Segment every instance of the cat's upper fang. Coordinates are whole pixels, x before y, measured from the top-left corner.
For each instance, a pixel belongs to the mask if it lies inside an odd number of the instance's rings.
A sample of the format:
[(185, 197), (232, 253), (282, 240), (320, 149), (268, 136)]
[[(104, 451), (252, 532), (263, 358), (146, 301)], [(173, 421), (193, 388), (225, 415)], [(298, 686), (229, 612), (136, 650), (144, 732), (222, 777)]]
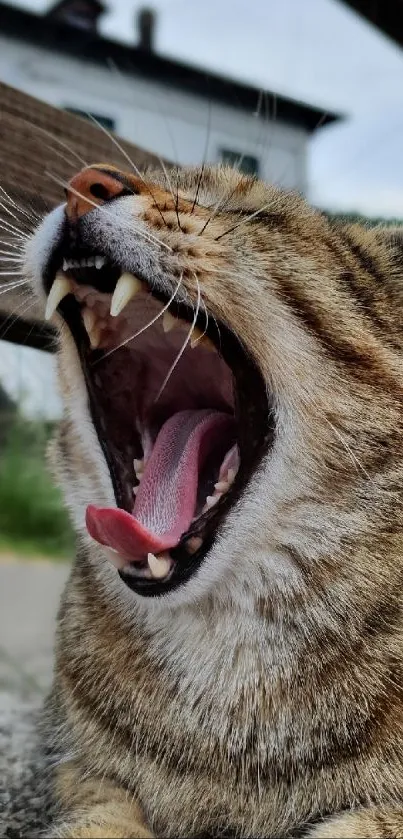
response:
[(118, 316), (133, 297), (143, 288), (143, 284), (141, 280), (130, 272), (124, 272), (118, 280), (111, 300), (110, 311), (110, 315), (114, 317)]

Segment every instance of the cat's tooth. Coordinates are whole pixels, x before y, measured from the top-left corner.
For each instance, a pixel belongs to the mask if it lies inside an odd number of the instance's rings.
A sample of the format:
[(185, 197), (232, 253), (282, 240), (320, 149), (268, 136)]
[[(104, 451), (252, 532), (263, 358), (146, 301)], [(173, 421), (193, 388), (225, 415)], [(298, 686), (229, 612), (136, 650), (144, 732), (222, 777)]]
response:
[(133, 465), (135, 473), (139, 481), (140, 481), (143, 475), (144, 471), (144, 460), (134, 459), (133, 461)]
[(171, 567), (171, 562), (170, 558), (163, 556), (157, 557), (152, 553), (148, 553), (147, 559), (149, 568), (154, 579), (161, 579), (166, 577)]
[[(239, 450), (237, 445), (235, 444), (227, 453), (221, 465), (219, 473), (219, 481), (223, 480), (227, 481), (231, 483), (234, 479), (238, 471), (239, 467)], [(229, 462), (234, 465), (230, 468), (228, 466)]]
[(163, 329), (166, 334), (179, 325), (180, 321), (167, 310), (164, 313), (162, 323)]
[(215, 346), (208, 336), (197, 327), (195, 327), (192, 332), (191, 340), (190, 345), (192, 349), (197, 346), (201, 346), (209, 351), (216, 352), (216, 348)]
[(199, 343), (204, 336), (204, 333), (197, 327), (195, 327), (192, 332), (190, 343), (192, 349)]
[(89, 338), (90, 344), (92, 349), (98, 348), (101, 342), (105, 323), (97, 317), (96, 313), (91, 309), (84, 307), (82, 313), (83, 322)]
[(105, 259), (103, 256), (98, 255), (96, 256), (95, 257), (95, 265), (96, 269), (98, 269), (102, 268), (106, 260)]
[(91, 333), (95, 324), (97, 318), (95, 313), (91, 308), (85, 307), (82, 313), (83, 322), (89, 337)]
[(195, 536), (194, 537), (190, 537), (187, 541), (185, 545), (186, 550), (191, 554), (195, 553), (201, 547), (203, 543), (203, 539), (201, 537)]
[(206, 497), (206, 505), (209, 510), (212, 507), (218, 502), (221, 497), (222, 493), (215, 493), (214, 495)]
[(134, 458), (133, 461), (133, 465), (134, 469), (136, 472), (140, 471), (144, 471), (144, 460), (142, 460)]
[(117, 283), (111, 300), (110, 313), (112, 317), (118, 316), (128, 303), (138, 292), (142, 287), (142, 283), (139, 278), (128, 272), (124, 272), (119, 279)]
[(229, 489), (230, 483), (227, 481), (218, 481), (214, 486), (215, 491), (221, 493), (221, 494), (225, 492)]
[(58, 273), (56, 276), (48, 295), (45, 313), (45, 319), (49, 321), (62, 299), (67, 295), (73, 291), (73, 284), (71, 280), (62, 273)]
[(92, 328), (91, 333), (90, 331), (89, 335), (90, 342), (92, 350), (98, 348), (101, 342), (102, 330), (99, 322), (96, 322)]

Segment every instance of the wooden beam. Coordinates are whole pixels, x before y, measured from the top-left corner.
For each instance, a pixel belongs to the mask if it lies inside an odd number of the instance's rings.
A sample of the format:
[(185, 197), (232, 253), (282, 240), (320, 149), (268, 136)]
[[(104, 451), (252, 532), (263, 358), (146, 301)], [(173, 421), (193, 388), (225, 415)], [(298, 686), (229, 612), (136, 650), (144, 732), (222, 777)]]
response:
[[(112, 138), (94, 124), (69, 113), (57, 109), (21, 92), (0, 83), (0, 250), (12, 253), (20, 241), (20, 234), (29, 233), (43, 215), (64, 199), (63, 184), (86, 163), (106, 161), (124, 168), (130, 167), (124, 153), (140, 168), (159, 162), (154, 156), (122, 139), (117, 140), (125, 152), (118, 150)], [(43, 313), (28, 288), (6, 291), (7, 286), (20, 276), (14, 273), (16, 264), (0, 253), (0, 338), (44, 349), (49, 349), (49, 329), (40, 329)]]

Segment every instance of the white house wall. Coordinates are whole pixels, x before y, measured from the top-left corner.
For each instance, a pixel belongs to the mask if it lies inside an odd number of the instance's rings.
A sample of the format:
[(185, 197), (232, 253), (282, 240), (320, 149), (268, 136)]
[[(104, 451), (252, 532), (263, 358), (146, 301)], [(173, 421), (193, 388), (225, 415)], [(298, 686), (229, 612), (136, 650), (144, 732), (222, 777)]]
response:
[(76, 57), (59, 56), (55, 52), (0, 36), (0, 80), (58, 107), (79, 109), (114, 119), (116, 133), (144, 148), (181, 164), (199, 164), (206, 156), (209, 161), (219, 161), (222, 149), (259, 158), (261, 177), (286, 187), (306, 191), (306, 147), (308, 135), (303, 129), (251, 114), (241, 109), (208, 101), (207, 97), (190, 94), (140, 77), (122, 75), (119, 71), (83, 61)]

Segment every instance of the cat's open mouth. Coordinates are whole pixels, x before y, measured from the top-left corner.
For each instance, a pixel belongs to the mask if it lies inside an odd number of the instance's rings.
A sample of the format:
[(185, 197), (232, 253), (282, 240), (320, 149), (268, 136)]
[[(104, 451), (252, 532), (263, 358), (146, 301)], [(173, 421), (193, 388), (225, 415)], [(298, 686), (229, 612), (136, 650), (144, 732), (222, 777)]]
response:
[(59, 253), (44, 281), (48, 294), (47, 317), (57, 308), (73, 334), (82, 364), (93, 422), (111, 474), (117, 506), (112, 509), (89, 505), (86, 516), (89, 534), (106, 548), (126, 585), (144, 595), (158, 595), (185, 581), (197, 569), (214, 542), (230, 508), (235, 505), (272, 437), (272, 426), (265, 384), (258, 369), (229, 328), (215, 320), (204, 307), (178, 302), (173, 288), (170, 297), (150, 280), (133, 275), (120, 266), (112, 265), (103, 254), (79, 251)]

